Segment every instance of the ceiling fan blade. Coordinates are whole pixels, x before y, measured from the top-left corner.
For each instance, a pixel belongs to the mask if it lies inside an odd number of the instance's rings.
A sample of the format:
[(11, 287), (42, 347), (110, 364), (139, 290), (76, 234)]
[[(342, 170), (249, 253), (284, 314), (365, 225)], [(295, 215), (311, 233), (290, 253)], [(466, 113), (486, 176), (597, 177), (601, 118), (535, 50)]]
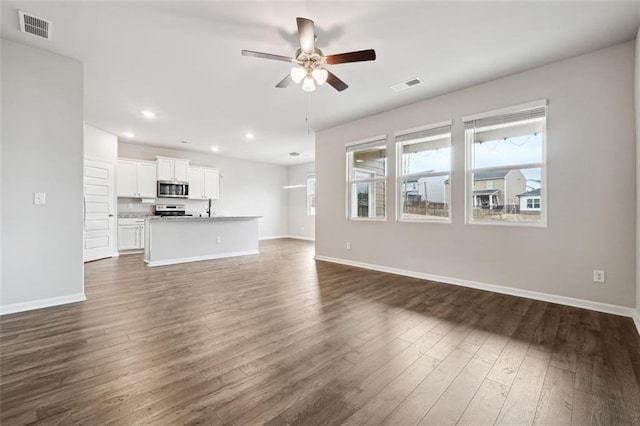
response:
[(315, 30), (313, 21), (302, 17), (298, 17), (297, 22), (300, 45), (302, 51), (310, 55), (315, 52)]
[(365, 50), (345, 53), (330, 55), (325, 58), (326, 62), (331, 65), (354, 62), (369, 61), (376, 59), (376, 55), (375, 50), (371, 49)]
[(340, 92), (348, 88), (348, 85), (341, 80), (334, 74), (330, 72), (328, 72), (328, 77), (326, 82), (336, 89), (336, 90)]
[(275, 87), (278, 88), (285, 88), (289, 86), (292, 81), (290, 74), (286, 74), (288, 75), (278, 83)]
[(243, 56), (247, 56), (266, 59), (276, 60), (288, 62), (297, 62), (296, 59), (289, 57), (271, 54), (265, 53), (246, 50), (242, 50), (241, 53)]

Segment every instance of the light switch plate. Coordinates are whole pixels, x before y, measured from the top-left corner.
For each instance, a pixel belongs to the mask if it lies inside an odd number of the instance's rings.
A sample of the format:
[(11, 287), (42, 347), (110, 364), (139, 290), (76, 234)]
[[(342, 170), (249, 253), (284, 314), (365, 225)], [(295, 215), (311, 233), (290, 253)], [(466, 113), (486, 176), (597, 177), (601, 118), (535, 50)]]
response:
[(46, 193), (34, 193), (34, 199), (33, 201), (34, 205), (45, 205), (46, 203)]

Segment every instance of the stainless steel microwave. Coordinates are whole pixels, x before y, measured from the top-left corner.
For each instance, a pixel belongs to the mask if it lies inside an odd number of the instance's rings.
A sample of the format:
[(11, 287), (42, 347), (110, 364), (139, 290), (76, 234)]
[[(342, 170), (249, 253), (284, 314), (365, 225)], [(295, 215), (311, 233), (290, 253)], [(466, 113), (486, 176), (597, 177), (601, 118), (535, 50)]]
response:
[(189, 182), (174, 181), (162, 180), (158, 180), (157, 183), (157, 198), (188, 198), (189, 194)]

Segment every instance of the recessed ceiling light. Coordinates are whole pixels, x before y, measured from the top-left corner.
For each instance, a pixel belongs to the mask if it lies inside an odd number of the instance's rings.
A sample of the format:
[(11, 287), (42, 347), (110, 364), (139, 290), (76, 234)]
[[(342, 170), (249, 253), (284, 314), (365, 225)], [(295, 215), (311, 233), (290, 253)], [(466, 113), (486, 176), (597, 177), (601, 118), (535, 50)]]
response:
[(212, 146), (211, 149), (213, 152), (218, 152), (219, 150), (220, 149), (216, 146)]
[(154, 112), (149, 110), (142, 110), (141, 112), (144, 117), (147, 118), (154, 118), (156, 116)]
[(127, 138), (133, 138), (136, 136), (131, 132), (123, 132), (123, 136)]
[(256, 136), (252, 133), (246, 133), (245, 137), (247, 138), (245, 139), (253, 140), (255, 137)]

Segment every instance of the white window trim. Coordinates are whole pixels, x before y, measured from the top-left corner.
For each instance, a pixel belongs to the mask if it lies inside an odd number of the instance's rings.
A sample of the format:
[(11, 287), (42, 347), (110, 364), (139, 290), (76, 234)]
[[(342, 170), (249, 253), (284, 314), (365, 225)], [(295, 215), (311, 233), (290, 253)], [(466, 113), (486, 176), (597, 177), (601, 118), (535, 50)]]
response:
[[(413, 178), (428, 177), (449, 176), (451, 186), (452, 170), (452, 157), (450, 160), (449, 171), (437, 172), (422, 172), (402, 175), (402, 147), (410, 143), (395, 142), (396, 147), (395, 151), (396, 159), (396, 222), (451, 224), (452, 208), (452, 200), (448, 200), (449, 210), (449, 215), (445, 218), (430, 216), (422, 218), (402, 218), (402, 184), (404, 179)], [(441, 122), (399, 131), (394, 133), (394, 138), (400, 136), (421, 131), (439, 128), (447, 126), (452, 127), (453, 120), (447, 120)], [(450, 129), (449, 135), (450, 143), (449, 148), (452, 149), (452, 129)], [(451, 192), (453, 198), (453, 190)]]
[[(351, 170), (357, 170), (357, 166), (352, 168), (353, 160), (353, 153), (359, 151), (348, 149), (360, 145), (366, 145), (378, 141), (380, 142), (379, 146), (385, 148), (389, 152), (387, 145), (388, 135), (384, 134), (351, 142), (345, 143), (346, 153), (346, 186), (347, 186), (345, 203), (346, 209), (346, 216), (347, 220), (356, 221), (387, 221), (387, 202), (388, 186), (386, 182), (388, 174), (388, 162), (389, 156), (387, 155), (385, 163), (384, 177), (364, 179), (357, 179), (351, 180)], [(352, 186), (358, 183), (368, 183), (370, 186), (377, 182), (385, 182), (384, 207), (384, 217), (351, 217), (354, 206), (352, 205), (354, 201), (351, 196)], [(371, 214), (371, 204), (369, 207), (369, 214)], [(357, 204), (357, 196), (355, 201)], [(375, 201), (375, 192), (374, 199)]]
[(515, 112), (539, 107), (548, 105), (548, 99), (546, 98), (528, 102), (513, 106), (501, 108), (485, 112), (468, 115), (462, 117), (462, 122), (464, 123), (476, 120), (478, 120), (493, 116), (507, 114)]
[[(473, 169), (473, 144), (474, 140), (472, 130), (465, 129), (464, 133), (465, 141), (465, 224), (485, 226), (526, 227), (539, 228), (547, 228), (548, 205), (546, 194), (548, 189), (547, 176), (547, 117), (546, 113), (542, 133), (542, 163), (536, 163), (514, 164), (513, 165), (489, 167)], [(540, 212), (541, 216), (539, 222), (510, 222), (473, 220), (472, 216), (473, 208), (473, 184), (472, 177), (474, 172), (482, 172), (512, 169), (526, 169), (529, 168), (541, 168), (541, 190), (540, 197), (541, 207)], [(502, 108), (487, 112), (463, 117), (462, 122), (467, 122), (497, 115), (506, 114), (524, 110), (548, 105), (548, 101), (545, 97), (544, 99), (521, 104), (515, 106)]]
[(394, 138), (408, 134), (427, 130), (434, 129), (447, 126), (451, 127), (454, 121), (451, 120), (445, 120), (445, 121), (417, 127), (409, 129), (405, 129), (398, 131), (394, 133)]

